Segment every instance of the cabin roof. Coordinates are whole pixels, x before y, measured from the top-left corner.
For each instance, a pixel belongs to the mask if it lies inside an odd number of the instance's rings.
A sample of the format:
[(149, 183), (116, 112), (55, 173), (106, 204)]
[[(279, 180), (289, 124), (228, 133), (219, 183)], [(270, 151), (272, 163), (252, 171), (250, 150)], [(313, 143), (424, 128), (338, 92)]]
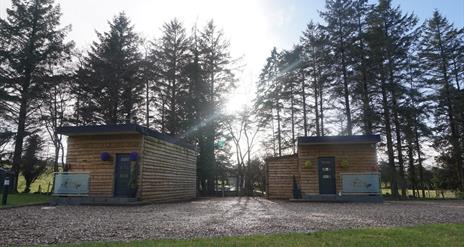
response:
[(124, 134), (139, 134), (148, 136), (187, 148), (196, 151), (195, 146), (187, 142), (183, 139), (171, 136), (167, 134), (162, 133), (155, 130), (144, 127), (137, 124), (116, 124), (112, 125), (97, 125), (75, 126), (66, 126), (57, 128), (57, 133), (69, 136), (92, 135), (101, 135)]
[(353, 135), (349, 136), (318, 136), (302, 137), (298, 137), (298, 145), (308, 145), (329, 144), (337, 144), (360, 143), (375, 143), (380, 142), (380, 135)]

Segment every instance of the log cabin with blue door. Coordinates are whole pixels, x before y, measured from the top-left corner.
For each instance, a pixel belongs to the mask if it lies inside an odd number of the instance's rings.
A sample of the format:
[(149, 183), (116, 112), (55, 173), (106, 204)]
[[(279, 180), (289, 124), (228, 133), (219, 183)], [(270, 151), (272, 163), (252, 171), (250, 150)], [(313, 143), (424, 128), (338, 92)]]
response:
[(134, 124), (123, 124), (119, 125), (75, 126), (59, 128), (58, 133), (68, 135), (66, 165), (68, 171), (55, 174), (54, 189), (54, 203), (95, 204), (121, 204), (144, 201), (149, 202), (165, 202), (190, 200), (196, 197), (196, 161), (197, 153), (195, 147), (183, 140)]
[(339, 201), (382, 202), (382, 197), (380, 191), (380, 175), (377, 160), (376, 145), (380, 140), (380, 135), (359, 135), (357, 136), (330, 136), (308, 137), (299, 137), (297, 154), (266, 159), (266, 190), (268, 199), (291, 199), (297, 201)]

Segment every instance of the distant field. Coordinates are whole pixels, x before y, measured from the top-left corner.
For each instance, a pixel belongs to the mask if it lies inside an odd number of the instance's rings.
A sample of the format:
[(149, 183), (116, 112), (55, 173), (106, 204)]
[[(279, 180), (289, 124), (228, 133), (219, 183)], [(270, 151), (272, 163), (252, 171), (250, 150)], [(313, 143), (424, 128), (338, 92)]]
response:
[[(50, 168), (31, 185), (31, 193), (38, 192), (39, 188), (40, 185), (41, 189), (41, 192), (49, 192), (53, 189), (51, 188), (53, 181), (53, 169)], [(24, 178), (21, 174), (19, 177), (18, 184), (18, 190), (19, 192), (23, 192), (25, 188), (25, 182)]]
[[(441, 191), (431, 190), (425, 190), (426, 196), (426, 198), (442, 198), (442, 196)], [(444, 197), (448, 199), (449, 198), (456, 198), (456, 195), (454, 191), (446, 190), (442, 192), (444, 192)], [(391, 194), (391, 192), (389, 188), (383, 188), (382, 190), (382, 194), (384, 195), (388, 193), (389, 194)], [(413, 195), (413, 191), (412, 190), (408, 190), (407, 193), (411, 196)], [(422, 196), (422, 192), (420, 190), (419, 192), (420, 196)], [(401, 191), (398, 192), (401, 194)], [(438, 197), (437, 195), (438, 192)]]

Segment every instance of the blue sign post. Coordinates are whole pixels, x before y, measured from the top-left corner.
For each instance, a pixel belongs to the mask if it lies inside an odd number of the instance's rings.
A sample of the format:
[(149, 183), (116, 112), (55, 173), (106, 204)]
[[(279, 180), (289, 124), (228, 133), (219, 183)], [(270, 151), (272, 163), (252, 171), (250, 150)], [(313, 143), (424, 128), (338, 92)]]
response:
[(6, 176), (4, 177), (3, 186), (2, 201), (2, 205), (6, 205), (7, 203), (8, 194), (10, 185), (10, 178)]

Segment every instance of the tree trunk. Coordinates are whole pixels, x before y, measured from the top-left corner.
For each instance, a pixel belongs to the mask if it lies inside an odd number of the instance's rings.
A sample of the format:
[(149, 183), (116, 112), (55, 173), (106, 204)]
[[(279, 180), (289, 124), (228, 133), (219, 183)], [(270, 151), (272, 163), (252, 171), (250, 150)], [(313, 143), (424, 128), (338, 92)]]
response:
[(396, 198), (400, 195), (398, 193), (397, 176), (397, 172), (394, 159), (394, 155), (392, 137), (391, 128), (390, 115), (387, 94), (385, 79), (382, 77), (381, 87), (382, 99), (383, 112), (384, 118), (387, 144), (388, 164), (390, 168), (392, 173), (391, 180), (391, 195)]
[(408, 158), (409, 164), (408, 162), (409, 169), (409, 173), (411, 185), (413, 192), (414, 197), (416, 197), (417, 183), (416, 175), (416, 171), (414, 163), (414, 150), (412, 141), (408, 138)]
[(319, 109), (320, 115), (320, 128), (321, 136), (322, 136), (326, 135), (324, 133), (324, 116), (323, 99), (323, 88), (320, 82), (319, 85), (320, 83), (318, 92), (319, 94), (319, 103), (320, 111)]
[(403, 156), (401, 131), (400, 123), (398, 113), (398, 107), (396, 95), (394, 91), (394, 89), (391, 90), (392, 98), (393, 108), (392, 106), (393, 111), (393, 115), (395, 127), (396, 142), (398, 161), (399, 168), (400, 184), (401, 191), (402, 195), (402, 197), (407, 197), (407, 187), (405, 179), (405, 173)]
[(362, 22), (361, 15), (358, 15), (358, 36), (360, 43), (361, 70), (362, 80), (362, 95), (363, 113), (364, 133), (367, 135), (373, 134), (372, 133), (373, 126), (371, 117), (372, 118), (371, 114), (372, 110), (370, 104), (369, 90), (368, 85), (367, 72), (367, 68), (366, 59), (364, 54), (365, 50), (365, 47), (362, 35), (363, 34), (362, 29)]
[(295, 138), (295, 120), (294, 116), (295, 116), (294, 102), (294, 98), (293, 83), (291, 83), (291, 123), (292, 141), (292, 150), (294, 155), (296, 153)]
[(281, 121), (280, 110), (279, 101), (277, 101), (277, 109), (276, 107), (277, 113), (277, 128), (278, 148), (278, 153), (279, 157), (282, 156), (282, 151), (281, 134)]
[[(28, 97), (27, 87), (25, 87), (21, 95), (21, 101), (19, 114), (18, 121), (18, 126), (16, 135), (14, 152), (13, 157), (13, 161), (12, 170), (14, 178), (13, 189), (14, 192), (17, 192), (18, 181), (19, 175), (19, 170), (21, 159), (23, 148), (23, 143), (25, 135), (25, 126), (27, 115)], [(29, 81), (31, 78), (26, 79)]]
[(347, 67), (345, 59), (344, 42), (342, 37), (340, 37), (341, 43), (341, 59), (342, 63), (343, 81), (344, 99), (345, 109), (345, 113), (347, 118), (347, 122), (346, 129), (348, 135), (352, 135), (352, 126), (351, 111), (350, 107), (349, 90), (348, 80), (347, 71)]
[(319, 110), (319, 106), (318, 102), (319, 98), (318, 87), (316, 76), (316, 74), (314, 74), (314, 92), (315, 110), (315, 116), (316, 134), (318, 136), (322, 135), (321, 134), (319, 120), (320, 122)]
[(305, 74), (303, 70), (302, 73), (302, 85), (301, 83), (302, 91), (302, 95), (303, 113), (303, 120), (304, 132), (304, 136), (307, 136), (308, 134), (307, 114), (306, 104), (306, 100), (305, 83)]

